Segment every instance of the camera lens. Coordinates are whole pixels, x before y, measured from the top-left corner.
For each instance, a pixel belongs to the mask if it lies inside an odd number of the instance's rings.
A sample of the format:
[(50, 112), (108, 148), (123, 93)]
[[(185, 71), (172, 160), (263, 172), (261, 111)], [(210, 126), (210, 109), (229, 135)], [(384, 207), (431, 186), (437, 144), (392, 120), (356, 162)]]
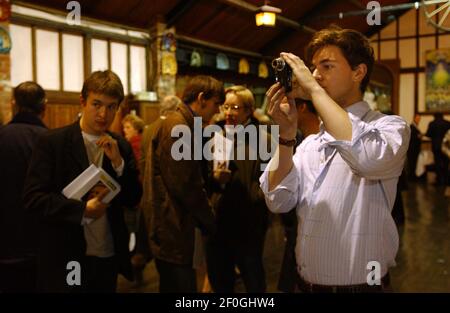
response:
[(285, 61), (281, 58), (277, 58), (272, 61), (272, 66), (274, 69), (278, 71), (282, 71), (284, 69), (285, 65)]

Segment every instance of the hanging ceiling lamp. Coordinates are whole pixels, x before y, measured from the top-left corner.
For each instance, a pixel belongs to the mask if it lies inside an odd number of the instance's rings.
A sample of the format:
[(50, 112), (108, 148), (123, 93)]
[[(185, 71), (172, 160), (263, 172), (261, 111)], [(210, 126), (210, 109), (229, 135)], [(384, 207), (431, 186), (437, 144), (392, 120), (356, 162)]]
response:
[(268, 5), (266, 0), (265, 4), (258, 9), (255, 16), (257, 26), (271, 26), (271, 27), (275, 26), (276, 20), (276, 14), (280, 14), (282, 11), (281, 9)]

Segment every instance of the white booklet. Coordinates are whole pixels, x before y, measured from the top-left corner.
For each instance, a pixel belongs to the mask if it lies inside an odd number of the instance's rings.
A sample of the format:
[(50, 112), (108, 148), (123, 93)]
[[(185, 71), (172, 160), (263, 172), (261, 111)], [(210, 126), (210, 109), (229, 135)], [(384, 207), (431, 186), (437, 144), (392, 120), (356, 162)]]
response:
[(213, 156), (213, 170), (222, 169), (227, 169), (229, 166), (229, 162), (232, 158), (233, 150), (233, 141), (224, 136), (220, 133), (216, 132), (214, 136), (212, 140), (213, 140), (214, 151)]
[(72, 199), (87, 201), (95, 197), (106, 187), (110, 190), (102, 200), (103, 203), (108, 203), (121, 191), (121, 186), (105, 171), (101, 168), (99, 168), (92, 164), (68, 185), (64, 188), (62, 192), (67, 198)]

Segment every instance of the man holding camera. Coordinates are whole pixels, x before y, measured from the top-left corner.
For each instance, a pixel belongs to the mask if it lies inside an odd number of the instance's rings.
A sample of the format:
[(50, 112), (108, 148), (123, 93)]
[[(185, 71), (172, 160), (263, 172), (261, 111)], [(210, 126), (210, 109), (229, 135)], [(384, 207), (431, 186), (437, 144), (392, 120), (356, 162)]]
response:
[[(306, 55), (312, 66), (312, 73), (300, 58), (290, 53), (281, 53), (281, 58), (292, 68), (293, 80), (292, 92), (286, 93), (286, 87), (278, 83), (272, 86), (267, 93), (269, 101), (269, 113), (280, 128), (279, 145), (275, 156), (260, 179), (269, 209), (278, 213), (286, 212), (295, 207), (299, 222), (296, 250), (299, 278), (299, 288), (304, 292), (370, 292), (385, 291), (389, 284), (388, 267), (393, 266), (398, 247), (398, 234), (391, 213), (395, 198), (397, 181), (402, 171), (409, 140), (410, 131), (406, 122), (398, 116), (389, 116), (370, 110), (369, 105), (363, 101), (363, 93), (368, 83), (374, 61), (373, 50), (364, 36), (353, 30), (333, 28), (317, 32), (308, 47)], [(319, 133), (305, 139), (294, 154), (293, 149), (297, 127), (297, 114), (294, 98), (311, 99), (322, 121)]]

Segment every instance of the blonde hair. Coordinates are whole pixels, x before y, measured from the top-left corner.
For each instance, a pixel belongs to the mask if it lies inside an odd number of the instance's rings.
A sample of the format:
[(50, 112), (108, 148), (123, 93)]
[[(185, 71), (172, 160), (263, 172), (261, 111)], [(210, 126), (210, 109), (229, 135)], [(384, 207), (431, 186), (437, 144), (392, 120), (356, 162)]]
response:
[(138, 132), (140, 135), (143, 131), (145, 124), (145, 123), (141, 118), (136, 115), (132, 114), (129, 114), (125, 116), (122, 121), (122, 125), (123, 125), (127, 122), (128, 122), (133, 126), (131, 127), (135, 128)]
[(166, 96), (162, 101), (160, 105), (160, 115), (165, 116), (168, 112), (173, 111), (175, 111), (178, 105), (182, 104), (182, 103), (181, 99), (174, 95), (168, 95), (170, 96)]
[(243, 86), (239, 85), (236, 85), (225, 89), (225, 95), (232, 93), (236, 95), (242, 102), (244, 106), (244, 108), (246, 108), (250, 110), (250, 112), (253, 112), (255, 107), (255, 100), (252, 92), (247, 88)]

